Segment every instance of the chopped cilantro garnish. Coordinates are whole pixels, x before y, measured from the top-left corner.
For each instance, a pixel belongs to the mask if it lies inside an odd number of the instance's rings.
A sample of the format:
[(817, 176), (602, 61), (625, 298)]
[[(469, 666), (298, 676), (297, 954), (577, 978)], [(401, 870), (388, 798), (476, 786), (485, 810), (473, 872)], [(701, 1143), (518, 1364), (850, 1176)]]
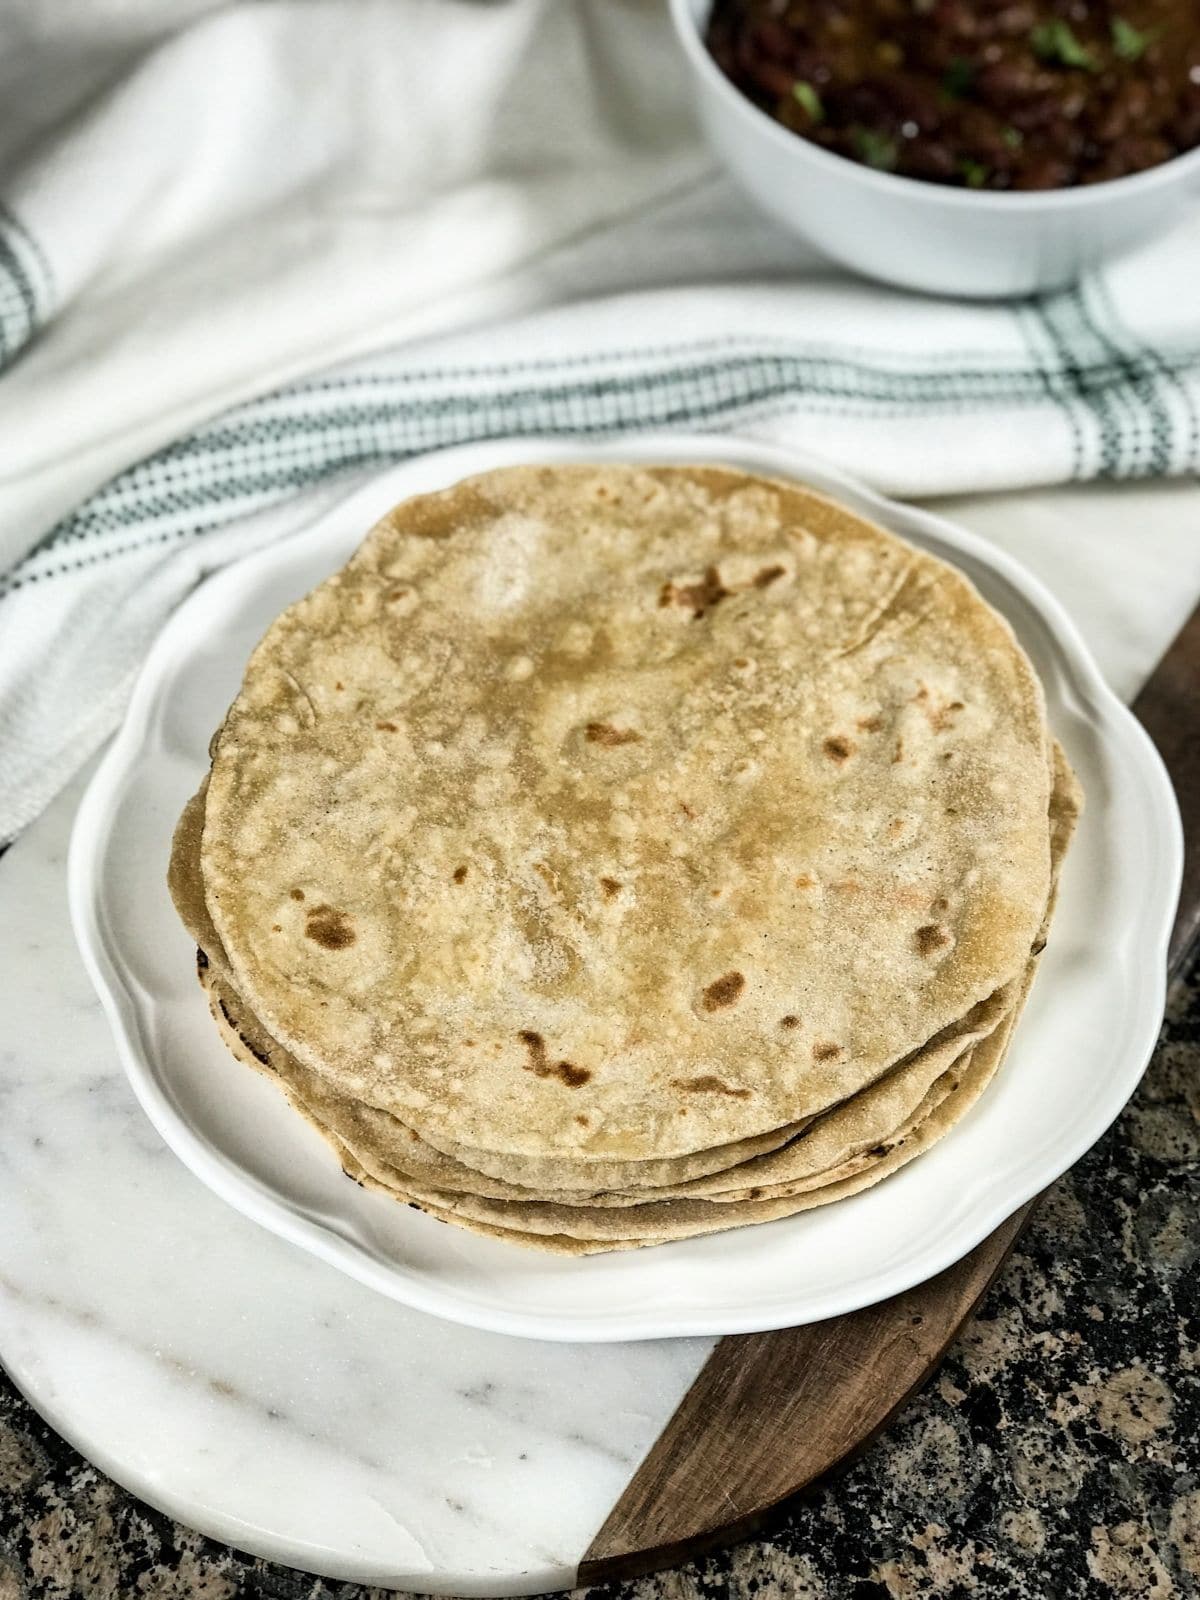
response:
[(946, 94), (954, 98), (963, 98), (971, 89), (977, 70), (975, 64), (963, 57), (955, 57), (951, 61), (942, 76), (941, 87)]
[(967, 187), (972, 188), (982, 188), (989, 177), (989, 169), (981, 163), (968, 158), (961, 158), (957, 164), (958, 170), (963, 177)]
[(879, 170), (888, 171), (894, 170), (897, 159), (897, 147), (893, 140), (880, 132), (856, 124), (849, 131), (856, 153), (864, 163)]
[(1024, 141), (1024, 136), (1020, 130), (1012, 126), (1006, 126), (1002, 132), (1002, 140), (1008, 148), (1015, 150), (1020, 148)]
[(814, 123), (821, 122), (824, 117), (824, 108), (819, 94), (811, 84), (802, 80), (797, 80), (792, 87), (792, 94)]
[(1114, 16), (1111, 21), (1111, 30), (1114, 52), (1120, 59), (1131, 62), (1139, 60), (1149, 45), (1153, 42), (1158, 30), (1139, 30), (1122, 17)]
[(1097, 70), (1097, 65), (1093, 56), (1079, 41), (1068, 23), (1060, 18), (1051, 18), (1037, 25), (1030, 34), (1030, 41), (1035, 54), (1044, 61), (1069, 67), (1081, 68), (1092, 71)]

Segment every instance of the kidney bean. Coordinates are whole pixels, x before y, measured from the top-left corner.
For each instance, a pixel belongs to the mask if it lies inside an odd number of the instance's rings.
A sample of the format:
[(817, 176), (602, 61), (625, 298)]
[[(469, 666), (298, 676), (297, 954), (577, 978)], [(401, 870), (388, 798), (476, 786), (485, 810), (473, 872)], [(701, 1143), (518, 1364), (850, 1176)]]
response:
[(1074, 180), (1074, 170), (1069, 163), (1050, 153), (1030, 156), (1012, 175), (1012, 188), (1022, 190), (1045, 190), (1069, 186)]
[(1037, 23), (1037, 13), (1035, 7), (1028, 3), (1016, 3), (1004, 6), (994, 19), (993, 30), (996, 35), (1003, 37), (1026, 37)]
[(1169, 127), (1169, 137), (1176, 148), (1187, 149), (1200, 143), (1200, 97), (1193, 104), (1184, 106)]
[(908, 175), (936, 182), (953, 182), (957, 175), (956, 158), (948, 146), (935, 140), (926, 140), (906, 147), (902, 164), (903, 171)]
[(1009, 57), (984, 67), (978, 74), (975, 83), (978, 98), (984, 103), (1003, 106), (1045, 95), (1054, 88), (1053, 77), (1035, 62)]
[(936, 25), (955, 40), (964, 40), (973, 39), (979, 31), (979, 20), (966, 0), (940, 0), (935, 12)]
[(1077, 163), (1083, 152), (1087, 141), (1085, 133), (1075, 122), (1063, 117), (1048, 125), (1043, 132), (1043, 145), (1045, 149), (1072, 163)]
[(1156, 135), (1141, 135), (1125, 140), (1119, 148), (1127, 160), (1129, 171), (1139, 171), (1156, 166), (1168, 159), (1172, 153), (1171, 147), (1166, 140)]
[(1144, 117), (1148, 108), (1150, 96), (1148, 86), (1133, 79), (1120, 87), (1092, 124), (1092, 132), (1097, 141), (1104, 144), (1113, 144), (1122, 139), (1131, 130), (1136, 130)]
[(941, 125), (943, 115), (936, 91), (929, 85), (908, 77), (878, 77), (873, 83), (873, 89), (895, 118), (902, 123), (907, 121), (915, 122), (922, 131), (932, 131)]

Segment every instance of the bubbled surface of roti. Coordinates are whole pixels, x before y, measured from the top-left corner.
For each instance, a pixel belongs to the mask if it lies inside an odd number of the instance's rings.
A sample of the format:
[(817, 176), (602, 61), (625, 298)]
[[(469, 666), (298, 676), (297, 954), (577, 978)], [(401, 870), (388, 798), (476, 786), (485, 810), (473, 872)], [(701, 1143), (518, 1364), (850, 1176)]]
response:
[[(332, 1143), (348, 1172), (442, 1218), (525, 1242), (562, 1250), (564, 1237), (609, 1241), (607, 1248), (621, 1248), (766, 1220), (849, 1194), (895, 1169), (945, 1133), (970, 1106), (1000, 1062), (1048, 934), (1058, 873), (1080, 813), (1081, 794), (1060, 748), (1054, 747), (1054, 788), (1049, 808), (1052, 892), (1023, 974), (1009, 989), (1008, 1004), (987, 1035), (977, 1036), (952, 1059), (943, 1056), (944, 1071), (899, 1067), (823, 1117), (777, 1154), (750, 1160), (726, 1176), (632, 1195), (554, 1196), (488, 1180), (414, 1148), (412, 1133), (380, 1132), (379, 1116), (331, 1095), (319, 1075), (306, 1071), (263, 1030), (211, 960), (201, 958), (201, 977), (222, 1036), (235, 1055), (276, 1077), (294, 1106)], [(183, 884), (196, 876), (183, 866), (188, 828), (185, 821), (178, 840), (173, 885), (186, 919), (203, 931)], [(622, 1208), (625, 1216), (600, 1219), (594, 1212)], [(933, 1067), (937, 1047), (925, 1054)]]
[[(877, 1145), (803, 1182), (749, 1190), (740, 1198), (716, 1205), (699, 1184), (690, 1186), (688, 1199), (648, 1199), (625, 1211), (490, 1199), (474, 1195), (414, 1195), (418, 1203), (443, 1219), (488, 1230), (527, 1244), (563, 1251), (572, 1249), (563, 1240), (601, 1242), (614, 1249), (664, 1242), (782, 1218), (852, 1195), (882, 1180), (936, 1143), (972, 1108), (1002, 1063), (1037, 970), (1053, 916), (1059, 871), (1081, 813), (1082, 793), (1060, 748), (1053, 749), (1054, 788), (1050, 808), (1051, 892), (1022, 972), (1014, 985), (1013, 1003), (990, 1032), (967, 1049)], [(405, 1191), (400, 1175), (366, 1167), (368, 1178), (394, 1193)], [(361, 1180), (364, 1172), (355, 1160), (353, 1174)], [(870, 1098), (876, 1091), (868, 1088), (860, 1098)]]
[(208, 778), (184, 808), (174, 833), (168, 878), (171, 894), (182, 921), (197, 945), (201, 980), (227, 1043), (233, 1034), (240, 1038), (239, 1059), (251, 1061), (279, 1080), (291, 1097), (326, 1109), (336, 1103), (338, 1113), (323, 1109), (318, 1119), (341, 1129), (343, 1137), (366, 1139), (392, 1164), (401, 1163), (406, 1171), (439, 1184), (486, 1194), (511, 1195), (516, 1192), (574, 1191), (590, 1199), (598, 1190), (649, 1187), (714, 1173), (782, 1145), (808, 1124), (806, 1119), (751, 1138), (670, 1158), (629, 1161), (591, 1159), (583, 1163), (549, 1157), (509, 1159), (509, 1172), (492, 1171), (507, 1159), (461, 1148), (447, 1140), (434, 1147), (392, 1114), (341, 1095), (320, 1075), (305, 1067), (268, 1033), (235, 986), (221, 939), (207, 910), (199, 860)]
[(934, 1082), (1000, 1022), (1015, 999), (1017, 986), (1011, 983), (973, 1009), (972, 1013), (865, 1089), (807, 1123), (793, 1124), (769, 1142), (780, 1159), (766, 1157), (758, 1140), (662, 1162), (620, 1163), (591, 1161), (577, 1165), (593, 1187), (547, 1185), (533, 1162), (506, 1182), (428, 1144), (393, 1115), (336, 1094), (322, 1076), (306, 1068), (263, 1028), (233, 984), (225, 954), (204, 904), (198, 861), (198, 839), (204, 799), (204, 787), (182, 813), (172, 853), (170, 884), (178, 910), (197, 943), (200, 977), (224, 1040), (240, 1058), (262, 1068), (318, 1127), (349, 1149), (367, 1170), (390, 1182), (400, 1173), (416, 1198), (425, 1189), (462, 1192), (501, 1199), (542, 1200), (575, 1205), (631, 1206), (645, 1199), (702, 1195), (717, 1201), (777, 1192), (780, 1185), (801, 1187), (886, 1138), (919, 1105)]
[(400, 505), (373, 530), (347, 567), (278, 619), (255, 652), (217, 744), (202, 831), (204, 894), (239, 991), (273, 1037), (345, 1095), (395, 1114), (420, 1133), (503, 1154), (606, 1160), (673, 1156), (776, 1129), (852, 1095), (1023, 970), (1049, 894), (1047, 743), (1040, 686), (1009, 628), (959, 573), (826, 499), (795, 486), (716, 468), (509, 468)]

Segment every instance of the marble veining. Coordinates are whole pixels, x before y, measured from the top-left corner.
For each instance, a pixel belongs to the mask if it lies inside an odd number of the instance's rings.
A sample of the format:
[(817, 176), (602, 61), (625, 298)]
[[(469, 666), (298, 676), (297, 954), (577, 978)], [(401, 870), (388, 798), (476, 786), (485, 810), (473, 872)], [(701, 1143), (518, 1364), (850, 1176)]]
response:
[[(700, 1367), (712, 1341), (687, 1340), (582, 1348), (505, 1338), (447, 1324), (399, 1306), (265, 1232), (215, 1199), (164, 1147), (131, 1095), (71, 938), (63, 893), (62, 852), (78, 788), (31, 828), (0, 865), (0, 965), (20, 1002), (8, 1019), (0, 1149), (0, 1352), (50, 1416), (80, 1445), (150, 1498), (213, 1533), (345, 1575), (449, 1589), (550, 1588), (571, 1580), (580, 1554)], [(21, 935), (37, 919), (36, 950)]]

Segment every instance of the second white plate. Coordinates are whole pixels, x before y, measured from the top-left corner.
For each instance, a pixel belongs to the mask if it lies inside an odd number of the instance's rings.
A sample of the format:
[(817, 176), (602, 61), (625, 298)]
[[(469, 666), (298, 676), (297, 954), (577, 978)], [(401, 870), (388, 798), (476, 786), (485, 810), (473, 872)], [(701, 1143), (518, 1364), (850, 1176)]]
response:
[[(368, 1284), (416, 1308), (498, 1332), (583, 1341), (756, 1331), (822, 1319), (881, 1300), (943, 1270), (1069, 1166), (1102, 1134), (1134, 1089), (1156, 1038), (1163, 1005), (1165, 953), (1182, 870), (1181, 828), (1170, 784), (1147, 735), (1107, 688), (1075, 628), (1045, 588), (1001, 552), (942, 520), (880, 498), (835, 470), (794, 453), (717, 436), (648, 436), (607, 444), (526, 439), (466, 447), (411, 461), (357, 490), (302, 533), (208, 579), (173, 616), (147, 659), (125, 721), (80, 806), (69, 860), (72, 915), (85, 962), (104, 1003), (135, 1092), (163, 1138), (205, 1183), (240, 1211)], [(1088, 808), (1067, 864), (1052, 939), (1004, 1068), (975, 1109), (938, 1146), (885, 1182), (849, 1200), (776, 1223), (646, 1250), (570, 1261), (471, 1235), (348, 1183), (323, 1140), (292, 1112), (271, 1084), (232, 1060), (218, 1039), (194, 975), (194, 953), (167, 895), (165, 874), (173, 823), (207, 765), (206, 742), (237, 690), (248, 654), (277, 613), (342, 564), (375, 519), (396, 501), (496, 466), (530, 460), (719, 462), (811, 483), (961, 568), (1009, 619), (1044, 680), (1050, 721), (1084, 784)]]

